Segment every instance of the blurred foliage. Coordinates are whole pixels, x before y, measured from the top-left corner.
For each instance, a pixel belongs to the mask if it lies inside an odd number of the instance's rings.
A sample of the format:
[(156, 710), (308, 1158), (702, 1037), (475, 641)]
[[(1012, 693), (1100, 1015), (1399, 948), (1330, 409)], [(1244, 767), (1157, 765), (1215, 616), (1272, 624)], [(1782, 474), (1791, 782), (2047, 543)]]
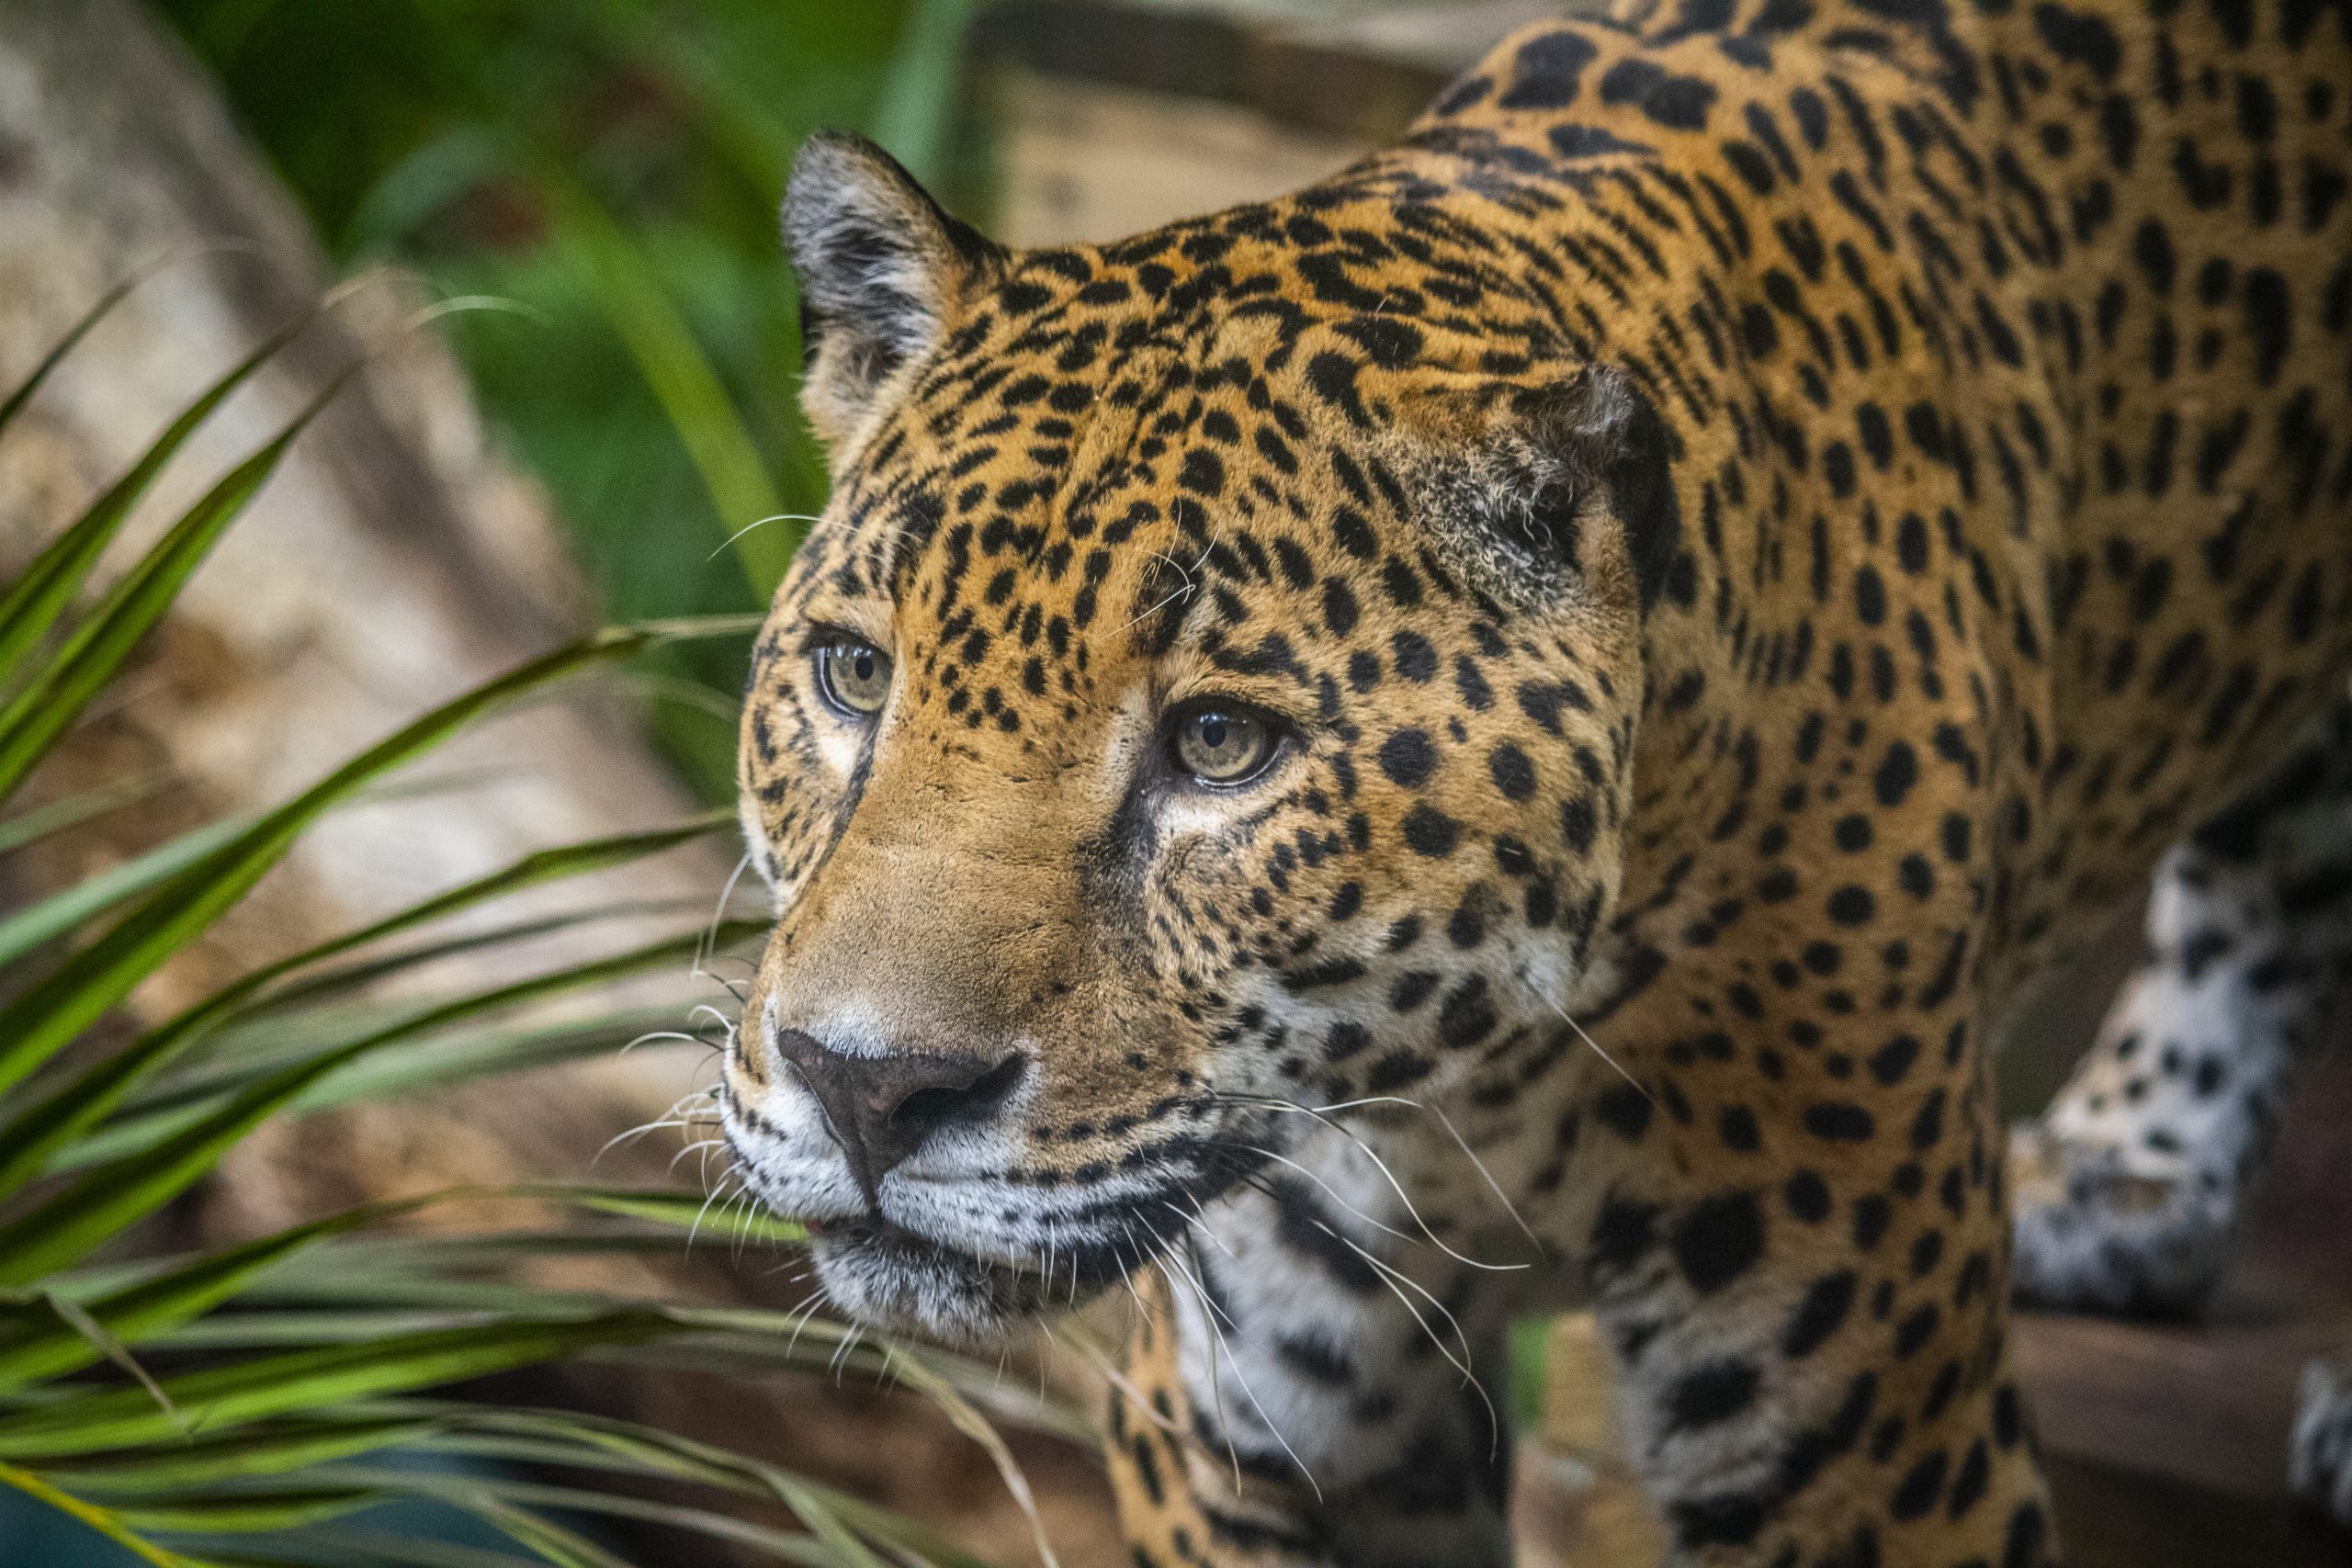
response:
[[(976, 191), (985, 169), (956, 111), (967, 0), (155, 0), (221, 80), (231, 108), (283, 174), (339, 265), (390, 260), (414, 267), (449, 293), (506, 298), (518, 311), (462, 315), (450, 329), (488, 414), (569, 524), (607, 618), (751, 610), (765, 604), (802, 525), (824, 500), (823, 466), (797, 415), (797, 312), (775, 219), (792, 154), (809, 130), (832, 124), (865, 130), (950, 198)], [(667, 670), (709, 694), (662, 705), (662, 739), (694, 783), (715, 799), (729, 793), (741, 649), (698, 647), (667, 652)]]
[[(166, 840), (103, 874), (18, 904), (0, 919), (0, 1560), (29, 1568), (124, 1562), (161, 1568), (629, 1568), (600, 1538), (599, 1521), (650, 1522), (809, 1568), (985, 1568), (927, 1529), (750, 1454), (623, 1420), (449, 1398), (449, 1385), (570, 1359), (754, 1380), (781, 1371), (842, 1371), (902, 1382), (986, 1450), (1025, 1503), (1026, 1488), (985, 1407), (1069, 1434), (1076, 1423), (1035, 1400), (1008, 1404), (993, 1370), (782, 1312), (545, 1283), (537, 1262), (636, 1257), (674, 1281), (704, 1222), (741, 1241), (794, 1246), (798, 1227), (700, 1191), (539, 1183), (381, 1201), (205, 1251), (158, 1255), (157, 1220), (266, 1121), (597, 1057), (645, 1038), (683, 1040), (712, 953), (757, 937), (762, 922), (718, 919), (700, 902), (620, 906), (578, 883), (723, 829), (723, 809), (657, 829), (556, 846), (250, 970), (165, 1018), (124, 1017), (125, 1001), (238, 904), (322, 816), (368, 796), (465, 727), (580, 672), (696, 639), (746, 639), (752, 619), (739, 615), (612, 626), (543, 655), (426, 713), (273, 807)], [(229, 369), (0, 590), (0, 858), (138, 801), (114, 784), (19, 809), (16, 798), (129, 669), (146, 637), (344, 378), (213, 482), (116, 574), (102, 569), (142, 495), (220, 405), (301, 328), (297, 322)], [(523, 1200), (532, 1228), (401, 1235), (384, 1225), (430, 1206)], [(619, 948), (610, 937), (549, 968), (523, 944), (560, 930), (586, 937), (616, 914), (653, 920), (652, 939)], [(614, 1011), (608, 981), (664, 973), (695, 976), (665, 1003)], [(79, 327), (0, 406), (1, 436), (80, 333)], [(495, 983), (453, 981), (435, 964), (458, 953), (494, 960)], [(418, 1508), (470, 1520), (489, 1544), (466, 1547), (419, 1517)], [(571, 894), (573, 907), (518, 915), (502, 901), (528, 889)], [(660, 1125), (706, 1124), (708, 1094), (684, 1100)], [(20, 1555), (31, 1517), (75, 1533)], [(800, 1529), (759, 1524), (745, 1500), (783, 1506)]]

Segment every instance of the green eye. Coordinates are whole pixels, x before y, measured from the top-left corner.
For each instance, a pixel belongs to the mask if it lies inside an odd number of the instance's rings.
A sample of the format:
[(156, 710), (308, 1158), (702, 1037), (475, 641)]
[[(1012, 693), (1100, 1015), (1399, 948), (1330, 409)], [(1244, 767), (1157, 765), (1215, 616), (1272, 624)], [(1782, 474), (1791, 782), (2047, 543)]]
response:
[(1170, 750), (1174, 766), (1204, 784), (1228, 786), (1244, 783), (1262, 771), (1275, 752), (1278, 736), (1274, 724), (1249, 708), (1208, 701), (1179, 709), (1170, 732)]
[(889, 694), (893, 667), (889, 658), (874, 646), (845, 634), (832, 634), (815, 646), (814, 660), (817, 682), (827, 700), (842, 712), (858, 718), (870, 718), (880, 711)]

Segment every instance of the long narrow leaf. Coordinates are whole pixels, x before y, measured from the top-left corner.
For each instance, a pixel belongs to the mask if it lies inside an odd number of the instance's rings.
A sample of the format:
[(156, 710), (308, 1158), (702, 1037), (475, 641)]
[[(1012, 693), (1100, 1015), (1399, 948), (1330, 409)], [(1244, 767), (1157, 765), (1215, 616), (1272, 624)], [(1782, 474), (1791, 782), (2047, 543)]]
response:
[[(83, 1304), (79, 1309), (107, 1334), (134, 1344), (195, 1317), (231, 1298), (254, 1279), (297, 1252), (319, 1241), (418, 1206), (421, 1199), (362, 1207), (231, 1247)], [(27, 1307), (0, 1321), (0, 1393), (86, 1366), (97, 1359), (101, 1349), (68, 1325), (47, 1321)]]
[(543, 169), (544, 179), (585, 260), (594, 293), (695, 467), (754, 593), (763, 601), (774, 591), (804, 529), (800, 521), (786, 516), (773, 479), (718, 375), (655, 272), (629, 237), (578, 181), (558, 168)]
[[(625, 1309), (570, 1321), (508, 1321), (269, 1356), (167, 1378), (161, 1386), (198, 1430), (220, 1431), (276, 1416), (468, 1380), (595, 1347), (624, 1346), (678, 1331), (674, 1317), (651, 1309)], [(141, 1388), (115, 1386), (0, 1416), (0, 1460), (17, 1462), (104, 1448), (158, 1443), (178, 1435), (179, 1426)]]
[(421, 901), (379, 920), (260, 967), (142, 1036), (0, 1125), (0, 1198), (11, 1193), (46, 1168), (55, 1153), (115, 1111), (132, 1089), (227, 1021), (261, 992), (288, 974), (483, 902), (556, 879), (618, 866), (669, 849), (711, 830), (724, 818), (711, 812), (661, 829), (607, 836), (528, 854), (504, 868)]
[(330, 1472), (388, 1487), (400, 1486), (474, 1513), (535, 1550), (551, 1549), (547, 1561), (571, 1568), (629, 1568), (628, 1564), (591, 1545), (582, 1536), (556, 1529), (535, 1510), (556, 1509), (663, 1524), (758, 1548), (772, 1556), (820, 1568), (884, 1568), (854, 1537), (847, 1537), (852, 1555), (820, 1539), (769, 1528), (707, 1509), (657, 1501), (608, 1491), (491, 1477), (438, 1475), (434, 1473), (354, 1470)]
[(630, 1564), (586, 1539), (534, 1514), (484, 1495), (485, 1489), (478, 1485), (445, 1493), (440, 1499), (495, 1526), (553, 1568), (631, 1568)]
[(285, 1473), (396, 1446), (420, 1444), (435, 1437), (445, 1424), (439, 1417), (399, 1415), (350, 1416), (289, 1418), (221, 1435), (200, 1434), (151, 1448), (119, 1449), (39, 1465), (39, 1473), (74, 1491), (106, 1495), (239, 1482)]
[[(488, 1409), (478, 1413), (453, 1411), (443, 1433), (428, 1440), (429, 1448), (548, 1464), (616, 1468), (627, 1473), (662, 1477), (782, 1501), (805, 1518), (809, 1512), (823, 1512), (868, 1539), (913, 1552), (945, 1568), (987, 1568), (986, 1564), (916, 1522), (747, 1455), (621, 1418), (565, 1412)], [(532, 1448), (514, 1448), (480, 1435), (511, 1433)]]
[(875, 138), (924, 183), (936, 183), (944, 175), (949, 133), (957, 102), (956, 85), (964, 64), (963, 40), (974, 6), (974, 0), (916, 0), (910, 9), (899, 46), (894, 54), (872, 122)]
[[(160, 434), (132, 467), (35, 558), (0, 597), (0, 681), (5, 681), (56, 623), (111, 540), (159, 474), (210, 414), (307, 322), (298, 322), (269, 336), (254, 351), (198, 397)], [(0, 798), (10, 791), (0, 786)]]
[(409, 1532), (391, 1533), (347, 1522), (284, 1531), (266, 1541), (249, 1544), (233, 1553), (214, 1553), (216, 1568), (543, 1568), (544, 1560), (482, 1548), (420, 1539)]
[(165, 1534), (276, 1532), (339, 1517), (392, 1499), (393, 1494), (374, 1487), (346, 1486), (266, 1492), (197, 1490), (151, 1496), (115, 1508), (116, 1517), (135, 1529)]
[(183, 871), (230, 840), (250, 822), (234, 818), (193, 829), (133, 858), (40, 899), (0, 919), (0, 966), (14, 962), (116, 905)]
[(373, 778), (413, 759), (486, 712), (582, 669), (638, 652), (660, 638), (646, 629), (616, 628), (599, 632), (527, 663), (446, 704), (371, 748), (263, 818), (222, 849), (163, 886), (52, 974), (0, 1010), (0, 1090), (13, 1085), (47, 1060), (245, 893), (323, 810)]
[(242, 1015), (249, 1034), (265, 1021), (297, 1012), (311, 1015), (343, 1003), (387, 978), (412, 973), (452, 957), (525, 943), (552, 934), (576, 931), (587, 925), (617, 919), (672, 919), (702, 908), (701, 900), (684, 898), (602, 903), (594, 907), (539, 915), (485, 929), (471, 929), (331, 968), (274, 989)]
[(94, 1168), (33, 1209), (0, 1225), (0, 1284), (21, 1285), (77, 1262), (125, 1225), (162, 1206), (204, 1175), (232, 1145), (271, 1115), (300, 1101), (316, 1084), (386, 1045), (481, 1010), (515, 1004), (599, 979), (614, 977), (692, 951), (695, 936), (676, 938), (441, 1004), (360, 1038), (335, 1045), (257, 1080), (205, 1111), (201, 1118), (137, 1151)]
[(0, 1463), (0, 1484), (35, 1499), (72, 1517), (132, 1552), (154, 1568), (208, 1568), (205, 1564), (149, 1543), (110, 1512), (73, 1496), (34, 1474), (5, 1463)]
[(163, 617), (189, 575), (275, 471), (288, 448), (349, 377), (346, 372), (300, 412), (284, 429), (234, 468), (178, 518), (42, 667), (31, 675), (0, 714), (0, 800), (8, 797), (121, 666), (141, 637)]
[(0, 432), (4, 432), (48, 378), (85, 335), (166, 258), (159, 258), (109, 287), (88, 310), (73, 324), (0, 405)]
[(151, 796), (166, 785), (167, 776), (158, 772), (111, 778), (95, 785), (74, 792), (0, 821), (0, 853), (7, 853)]

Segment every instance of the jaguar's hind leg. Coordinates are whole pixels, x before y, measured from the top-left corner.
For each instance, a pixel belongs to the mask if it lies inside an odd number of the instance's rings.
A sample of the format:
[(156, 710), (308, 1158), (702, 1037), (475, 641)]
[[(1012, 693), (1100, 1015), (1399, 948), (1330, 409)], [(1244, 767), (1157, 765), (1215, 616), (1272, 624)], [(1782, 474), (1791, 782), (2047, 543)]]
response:
[(2352, 946), (2352, 701), (2338, 703), (2265, 784), (2205, 824), (2167, 855), (2156, 874), (2143, 960), (2113, 1005), (2086, 1059), (2040, 1122), (2020, 1131), (2016, 1141), (2016, 1290), (2022, 1300), (2067, 1308), (2157, 1314), (2190, 1311), (2207, 1296), (2226, 1266), (2246, 1201), (2267, 1168), (2277, 1122), (2298, 1069), (2324, 1033), (2342, 996)]

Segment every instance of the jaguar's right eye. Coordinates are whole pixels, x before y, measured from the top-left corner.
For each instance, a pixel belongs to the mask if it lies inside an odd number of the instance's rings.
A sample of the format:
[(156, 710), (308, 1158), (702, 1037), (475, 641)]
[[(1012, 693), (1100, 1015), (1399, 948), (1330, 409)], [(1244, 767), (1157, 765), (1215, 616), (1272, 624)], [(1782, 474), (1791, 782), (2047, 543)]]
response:
[(1249, 784), (1264, 772), (1281, 748), (1283, 733), (1275, 720), (1247, 705), (1206, 699), (1182, 705), (1171, 716), (1167, 743), (1170, 756), (1179, 772), (1211, 788), (1231, 788)]
[(818, 687), (829, 704), (848, 717), (870, 722), (882, 709), (890, 691), (893, 665), (888, 656), (868, 642), (847, 634), (833, 633), (818, 641), (812, 653)]

